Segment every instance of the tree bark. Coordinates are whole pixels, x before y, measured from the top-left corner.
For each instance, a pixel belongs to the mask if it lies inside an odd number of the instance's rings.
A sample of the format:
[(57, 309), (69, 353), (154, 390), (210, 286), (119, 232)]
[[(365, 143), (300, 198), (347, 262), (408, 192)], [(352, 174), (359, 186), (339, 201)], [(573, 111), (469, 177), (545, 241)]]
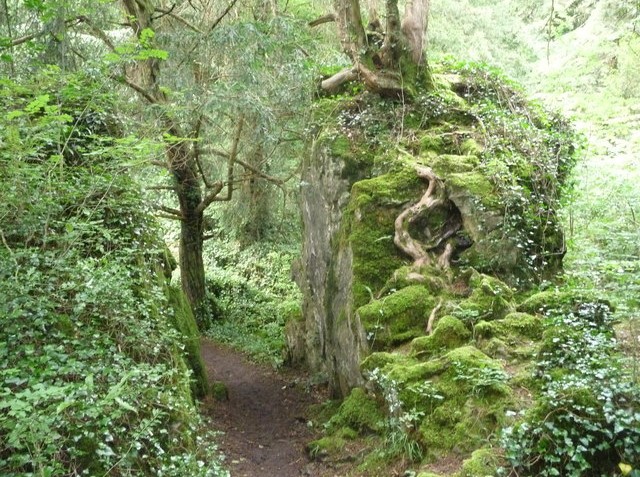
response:
[[(407, 2), (402, 20), (400, 14), (397, 0), (386, 0), (386, 30), (382, 36), (382, 45), (375, 41), (369, 41), (362, 22), (359, 0), (334, 0), (335, 17), (343, 50), (353, 62), (353, 70), (368, 90), (386, 96), (407, 99), (412, 98), (419, 83), (428, 88), (431, 81), (426, 60), (423, 51), (428, 19), (430, 0), (411, 0)], [(321, 89), (332, 94), (344, 82), (352, 80), (353, 74), (349, 70), (345, 70), (322, 82)], [(374, 5), (369, 4), (371, 28), (375, 29), (370, 34), (380, 38), (379, 23)]]

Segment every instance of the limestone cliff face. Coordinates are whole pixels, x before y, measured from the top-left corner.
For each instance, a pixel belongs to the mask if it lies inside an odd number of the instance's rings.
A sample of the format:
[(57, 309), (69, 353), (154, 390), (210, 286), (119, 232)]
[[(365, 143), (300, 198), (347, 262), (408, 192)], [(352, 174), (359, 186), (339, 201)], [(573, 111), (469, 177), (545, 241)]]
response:
[(335, 395), (344, 395), (365, 382), (361, 370), (362, 360), (373, 351), (389, 351), (424, 336), (440, 315), (453, 315), (469, 326), (477, 319), (501, 319), (511, 311), (506, 284), (494, 285), (489, 275), (494, 275), (516, 287), (551, 276), (559, 270), (564, 249), (562, 235), (554, 215), (559, 187), (572, 161), (571, 135), (566, 126), (527, 102), (496, 79), (476, 78), (473, 71), (439, 77), (439, 88), (418, 98), (415, 104), (405, 105), (368, 95), (319, 101), (318, 122), (304, 159), (301, 188), (301, 206), (304, 230), (302, 259), (296, 279), (304, 295), (303, 321), (290, 324), (287, 335), (293, 359), (304, 360), (313, 371), (325, 374)]

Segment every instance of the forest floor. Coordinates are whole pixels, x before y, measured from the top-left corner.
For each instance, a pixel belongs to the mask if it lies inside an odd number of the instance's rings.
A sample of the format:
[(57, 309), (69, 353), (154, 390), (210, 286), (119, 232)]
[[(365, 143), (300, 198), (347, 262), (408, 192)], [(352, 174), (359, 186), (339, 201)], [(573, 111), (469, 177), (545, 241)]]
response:
[(228, 400), (224, 401), (209, 399), (205, 402), (204, 412), (212, 418), (215, 428), (223, 433), (219, 441), (232, 477), (269, 477), (330, 476), (335, 475), (318, 462), (310, 461), (304, 446), (315, 438), (315, 433), (308, 425), (307, 413), (310, 407), (326, 399), (320, 392), (306, 389), (307, 377), (290, 369), (278, 372), (267, 366), (261, 366), (249, 361), (242, 353), (208, 340), (202, 340), (202, 352), (210, 382), (222, 381), (228, 389)]

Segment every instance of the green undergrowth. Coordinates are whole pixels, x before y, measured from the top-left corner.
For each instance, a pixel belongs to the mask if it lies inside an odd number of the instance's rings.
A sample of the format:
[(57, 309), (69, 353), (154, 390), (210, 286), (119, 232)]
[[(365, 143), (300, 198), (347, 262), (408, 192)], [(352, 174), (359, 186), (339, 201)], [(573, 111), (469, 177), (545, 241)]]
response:
[(0, 99), (3, 112), (0, 130), (0, 193), (4, 209), (0, 217), (0, 472), (4, 476), (130, 475), (225, 476), (213, 438), (199, 414), (195, 400), (206, 392), (206, 381), (199, 358), (199, 346), (192, 314), (187, 310), (181, 292), (167, 288), (163, 271), (165, 250), (156, 223), (125, 161), (140, 160), (118, 137), (109, 97), (89, 78), (79, 75), (63, 75), (54, 68), (33, 77), (28, 89), (5, 81)]
[(295, 320), (301, 318), (300, 293), (291, 277), (291, 265), (297, 254), (288, 246), (264, 243), (241, 249), (238, 244), (217, 242), (205, 252), (208, 258), (207, 273), (207, 290), (216, 305), (217, 313), (205, 335), (228, 344), (247, 353), (258, 361), (280, 366), (283, 362), (284, 334), (284, 325), (287, 320)]
[[(311, 445), (313, 457), (339, 464), (344, 458), (344, 446), (361, 449), (356, 468), (347, 475), (370, 476), (380, 475), (380, 469), (397, 469), (398, 465), (415, 475), (439, 468), (441, 462), (457, 462), (458, 470), (436, 475), (452, 477), (482, 477), (488, 475), (594, 476), (613, 475), (621, 468), (638, 470), (640, 442), (640, 384), (625, 366), (613, 332), (611, 308), (605, 301), (567, 290), (537, 293), (526, 299), (505, 295), (512, 309), (527, 309), (530, 313), (488, 314), (479, 322), (463, 321), (450, 315), (437, 319), (433, 334), (412, 339), (410, 346), (370, 354), (361, 365), (367, 381), (366, 388), (355, 388), (341, 405), (330, 408), (317, 419), (324, 423), (325, 436)], [(493, 286), (508, 291), (507, 286), (492, 279)], [(478, 286), (484, 281), (479, 275), (473, 275)]]

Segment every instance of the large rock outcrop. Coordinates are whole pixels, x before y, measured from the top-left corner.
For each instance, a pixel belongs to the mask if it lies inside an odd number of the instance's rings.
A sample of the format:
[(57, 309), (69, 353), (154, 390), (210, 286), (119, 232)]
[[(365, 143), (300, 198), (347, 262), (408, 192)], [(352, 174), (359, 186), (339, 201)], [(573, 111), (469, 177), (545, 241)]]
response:
[(312, 370), (325, 374), (334, 393), (345, 397), (351, 389), (364, 384), (361, 363), (370, 352), (389, 350), (429, 333), (438, 316), (451, 314), (464, 321), (499, 319), (514, 311), (503, 293), (511, 286), (520, 287), (553, 276), (560, 268), (565, 244), (554, 214), (561, 184), (571, 164), (573, 150), (571, 134), (566, 125), (525, 100), (499, 78), (469, 67), (437, 76), (438, 87), (409, 105), (366, 95), (320, 99), (316, 113), (317, 122), (303, 164), (301, 204), (304, 227), (303, 255), (296, 279), (304, 295), (303, 321), (289, 326), (289, 344)]

